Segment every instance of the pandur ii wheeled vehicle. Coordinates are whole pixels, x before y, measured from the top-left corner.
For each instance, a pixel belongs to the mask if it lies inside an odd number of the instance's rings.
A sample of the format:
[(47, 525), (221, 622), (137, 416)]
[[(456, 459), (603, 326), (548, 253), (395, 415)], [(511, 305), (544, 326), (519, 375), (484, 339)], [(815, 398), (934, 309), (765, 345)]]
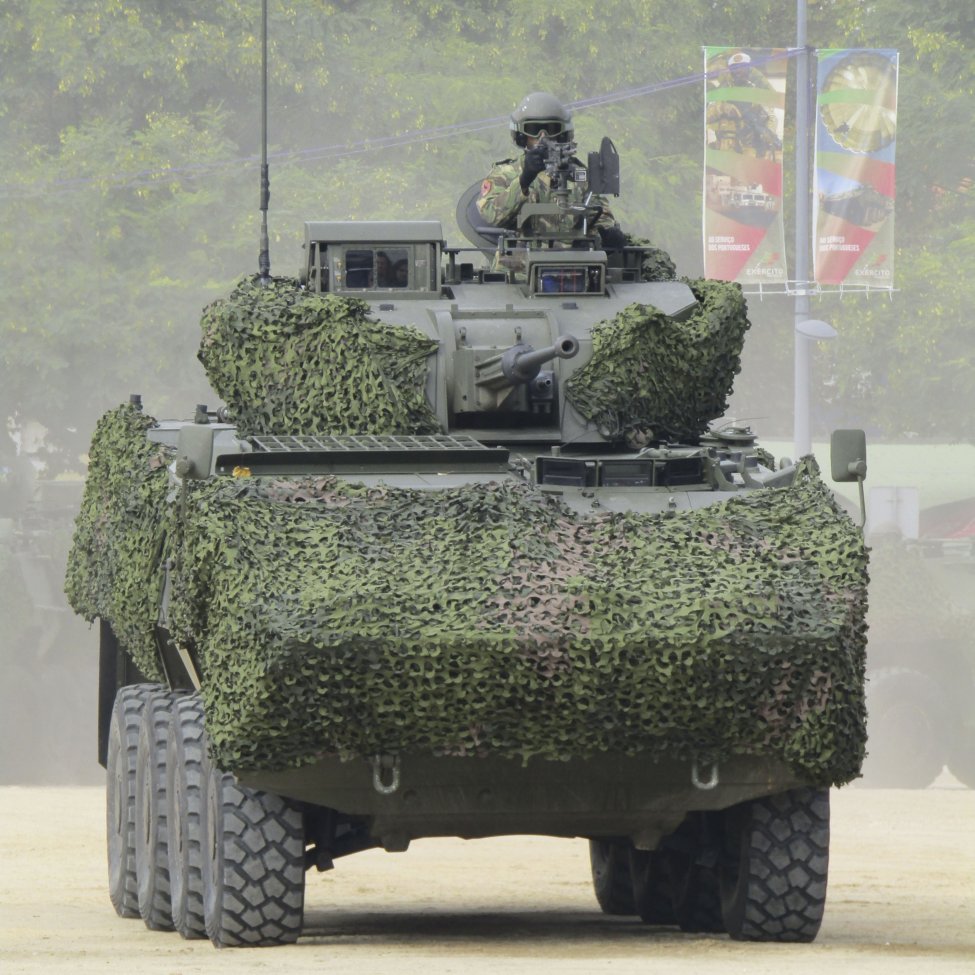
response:
[[(458, 210), (475, 249), (445, 248), (439, 221), (306, 223), (305, 264), (298, 279), (249, 279), (204, 311), (200, 356), (227, 411), (198, 408), (194, 420), (156, 422), (136, 402), (113, 411), (99, 423), (66, 586), (76, 609), (102, 626), (100, 755), (108, 770), (109, 887), (117, 912), (225, 946), (293, 942), (301, 932), (305, 872), (371, 847), (398, 853), (422, 837), (536, 834), (590, 839), (596, 895), (604, 911), (745, 939), (808, 942), (819, 930), (827, 888), (829, 786), (854, 779), (862, 759), (865, 554), (858, 530), (832, 500), (811, 458), (776, 463), (745, 426), (709, 427), (724, 411), (748, 319), (739, 288), (719, 282), (644, 279), (660, 253), (639, 245), (608, 255), (587, 230), (532, 232), (533, 219), (560, 216), (559, 201), (527, 215), (517, 231), (499, 235), (470, 224), (469, 193)], [(845, 480), (865, 473), (862, 437), (844, 437), (833, 468)]]

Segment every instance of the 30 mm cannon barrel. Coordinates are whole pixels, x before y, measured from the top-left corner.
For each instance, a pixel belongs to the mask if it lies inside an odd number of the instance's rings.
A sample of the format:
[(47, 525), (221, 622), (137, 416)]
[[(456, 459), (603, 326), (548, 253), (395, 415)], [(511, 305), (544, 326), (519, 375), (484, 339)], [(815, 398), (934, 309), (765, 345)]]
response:
[(529, 344), (517, 343), (497, 355), (478, 363), (476, 385), (495, 389), (500, 385), (511, 386), (529, 383), (537, 377), (544, 364), (557, 358), (573, 358), (578, 352), (580, 347), (577, 339), (570, 335), (563, 335), (558, 337), (553, 345), (536, 350)]
[(511, 382), (518, 383), (531, 382), (538, 374), (542, 365), (556, 358), (572, 358), (579, 352), (579, 341), (572, 336), (564, 335), (558, 337), (553, 345), (537, 350), (528, 345), (518, 344), (508, 349), (502, 356), (502, 371)]

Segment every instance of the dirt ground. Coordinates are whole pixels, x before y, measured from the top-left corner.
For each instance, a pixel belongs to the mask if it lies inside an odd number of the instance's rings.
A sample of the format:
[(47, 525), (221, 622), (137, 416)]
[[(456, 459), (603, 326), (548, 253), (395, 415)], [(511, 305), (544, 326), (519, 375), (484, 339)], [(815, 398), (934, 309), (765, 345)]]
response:
[(101, 788), (0, 788), (0, 969), (4, 974), (117, 972), (168, 975), (230, 971), (327, 972), (331, 975), (536, 973), (664, 972), (773, 973), (959, 973), (975, 975), (975, 791), (963, 789), (946, 772), (934, 787), (921, 791), (845, 789), (833, 792), (830, 879), (826, 917), (818, 940), (810, 946), (733, 944), (726, 936), (686, 935), (673, 928), (648, 928), (632, 919), (603, 917), (592, 898), (586, 842), (526, 837), (474, 841), (428, 840), (415, 843), (405, 855), (371, 851), (340, 861), (333, 872), (308, 875), (305, 932), (297, 945), (274, 949), (215, 950), (207, 941), (187, 943), (174, 934), (148, 932), (141, 921), (116, 917), (108, 900), (104, 846), (104, 802)]

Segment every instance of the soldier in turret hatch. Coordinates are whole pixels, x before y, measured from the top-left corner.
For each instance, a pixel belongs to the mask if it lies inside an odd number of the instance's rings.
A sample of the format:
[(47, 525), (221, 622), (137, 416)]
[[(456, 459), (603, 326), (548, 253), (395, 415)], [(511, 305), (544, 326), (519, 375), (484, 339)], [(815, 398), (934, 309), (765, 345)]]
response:
[[(534, 91), (521, 100), (511, 116), (509, 126), (514, 144), (525, 151), (521, 156), (497, 162), (484, 180), (476, 206), (484, 221), (496, 227), (516, 230), (518, 214), (525, 203), (551, 203), (555, 201), (550, 178), (545, 166), (546, 154), (545, 142), (571, 143), (574, 131), (570, 111), (551, 93)], [(590, 218), (588, 230), (597, 229), (602, 247), (607, 250), (620, 250), (627, 243), (605, 199), (594, 194), (590, 200), (589, 182), (570, 182), (569, 205), (580, 206), (587, 201), (601, 209), (595, 219)], [(533, 229), (537, 232), (582, 230), (583, 214), (567, 212), (560, 216), (537, 217)], [(573, 158), (572, 164), (581, 168), (584, 164)]]

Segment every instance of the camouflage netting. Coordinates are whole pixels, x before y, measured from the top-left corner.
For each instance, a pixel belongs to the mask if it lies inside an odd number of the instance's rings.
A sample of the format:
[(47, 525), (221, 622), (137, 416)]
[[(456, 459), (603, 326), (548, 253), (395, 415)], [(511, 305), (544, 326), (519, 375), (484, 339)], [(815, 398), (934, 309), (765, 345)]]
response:
[(626, 243), (630, 246), (640, 246), (645, 248), (642, 263), (642, 279), (647, 282), (676, 280), (677, 276), (675, 263), (667, 252), (653, 245), (649, 239), (635, 236), (625, 232)]
[(565, 385), (567, 399), (582, 416), (596, 424), (605, 437), (624, 440), (634, 449), (656, 440), (692, 441), (706, 430), (708, 423), (725, 412), (735, 376), (740, 370), (740, 356), (748, 323), (745, 301), (737, 284), (700, 279), (688, 282), (700, 305), (685, 322), (672, 319), (650, 305), (633, 304), (592, 329), (593, 355), (588, 363), (570, 376)]
[(166, 499), (168, 484), (166, 465), (172, 460), (172, 452), (147, 440), (145, 433), (156, 421), (128, 404), (106, 414), (97, 424), (93, 439), (85, 490), (67, 563), (65, 592), (72, 608), (91, 623), (97, 616), (111, 621), (116, 634), (144, 675), (153, 681), (162, 678), (152, 631), (157, 618), (162, 576), (160, 569), (166, 535), (166, 524), (174, 520)]
[(744, 754), (777, 755), (808, 781), (839, 784), (858, 774), (865, 738), (863, 698), (866, 556), (860, 535), (813, 470), (805, 468), (794, 487), (754, 492), (697, 511), (579, 515), (516, 479), (437, 491), (366, 487), (334, 478), (269, 480), (246, 478), (189, 482), (185, 505), (170, 491), (165, 465), (172, 455), (144, 437), (153, 421), (130, 406), (103, 417), (95, 433), (86, 493), (69, 562), (66, 592), (79, 614), (107, 619), (148, 678), (160, 677), (152, 636), (165, 553), (176, 565), (170, 620), (176, 640), (198, 650), (214, 757), (226, 769), (299, 767), (325, 752), (347, 757), (397, 752), (559, 759), (610, 751), (713, 760)]
[(368, 306), (358, 299), (302, 291), (294, 279), (274, 279), (264, 288), (256, 276), (242, 280), (228, 298), (216, 301), (204, 309), (199, 357), (217, 394), (225, 401), (240, 431), (245, 435), (272, 434), (303, 435), (334, 434), (419, 434), (440, 432), (440, 426), (425, 397), (426, 361), (438, 344), (415, 329), (383, 323), (368, 316)]
[(196, 644), (203, 663), (208, 727), (218, 763), (229, 769), (298, 767), (327, 752), (349, 757), (388, 752), (563, 758), (608, 750), (710, 760), (741, 754), (777, 755), (804, 777), (823, 784), (845, 782), (858, 774), (865, 736), (862, 694), (866, 557), (860, 536), (817, 476), (807, 471), (795, 488), (758, 492), (698, 511), (666, 514), (606, 514), (586, 519), (516, 480), (438, 491), (364, 487), (333, 478), (196, 482), (190, 495), (182, 569), (174, 591), (173, 626), (179, 640)]

